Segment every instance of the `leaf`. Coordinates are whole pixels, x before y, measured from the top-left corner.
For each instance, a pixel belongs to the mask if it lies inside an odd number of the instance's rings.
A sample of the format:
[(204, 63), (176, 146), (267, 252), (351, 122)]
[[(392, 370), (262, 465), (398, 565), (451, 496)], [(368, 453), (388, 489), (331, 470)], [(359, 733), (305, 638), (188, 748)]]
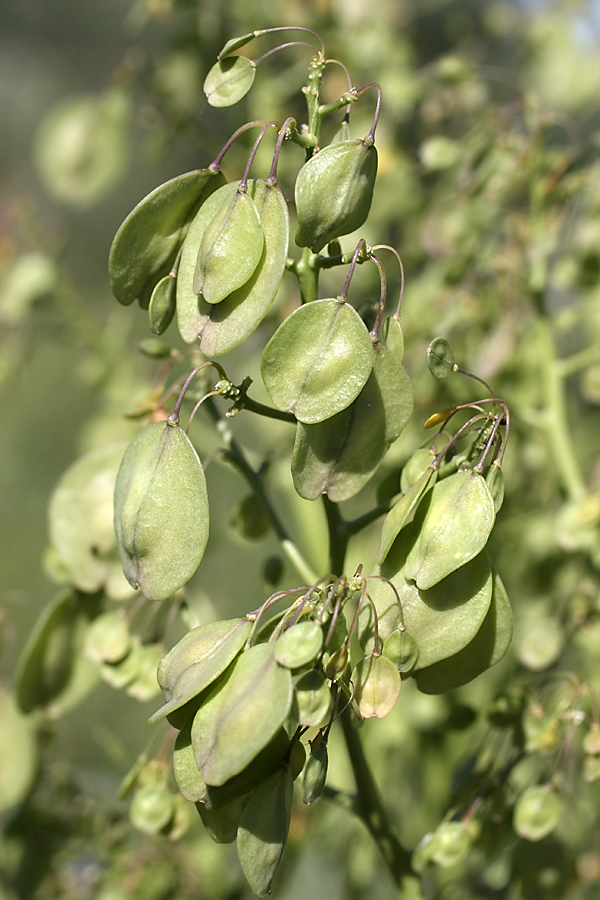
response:
[(378, 565), (382, 563), (385, 559), (398, 535), (416, 509), (419, 502), (437, 476), (437, 471), (429, 467), (392, 508), (385, 518), (382, 528), (377, 558)]
[(171, 272), (158, 282), (153, 289), (148, 308), (150, 329), (154, 334), (161, 335), (166, 331), (172, 320), (175, 313), (176, 305), (176, 278)]
[[(233, 776), (220, 786), (206, 785), (206, 793), (202, 801), (207, 809), (218, 809), (241, 797), (245, 797), (268, 778), (279, 768), (290, 753), (290, 739), (285, 729), (281, 727), (269, 742), (241, 772)], [(292, 752), (290, 764), (294, 763), (294, 753)], [(300, 745), (296, 743), (294, 748)]]
[(403, 367), (383, 344), (379, 343), (374, 346), (373, 368), (367, 382), (355, 400), (345, 409), (325, 421), (314, 424), (298, 423), (292, 461), (292, 474), (296, 490), (303, 498), (313, 500), (325, 492), (334, 503), (349, 499), (359, 492), (375, 473), (389, 448), (407, 424), (413, 409), (413, 395), (411, 383)]
[(265, 386), (274, 404), (278, 409), (293, 412), (299, 421), (309, 424), (325, 420), (350, 405), (365, 385), (373, 367), (373, 346), (368, 330), (358, 314), (351, 306), (334, 299), (326, 299), (311, 302), (295, 310), (280, 326), (266, 346), (262, 356), (261, 371)]
[(109, 257), (109, 275), (114, 296), (124, 305), (129, 305), (136, 299), (143, 308), (147, 307), (153, 290), (161, 278), (169, 274), (184, 236), (188, 223), (196, 214), (202, 202), (226, 182), (223, 175), (210, 169), (202, 169), (189, 172), (172, 179), (156, 188), (135, 207), (118, 229), (111, 247)]
[(177, 294), (178, 322), (182, 338), (189, 343), (201, 337), (201, 350), (209, 357), (220, 356), (242, 343), (258, 326), (270, 308), (277, 293), (286, 263), (289, 237), (289, 220), (286, 202), (279, 188), (265, 181), (250, 180), (247, 189), (256, 205), (264, 235), (263, 254), (255, 272), (245, 285), (218, 304), (209, 304), (204, 299), (193, 294), (192, 285), (202, 224), (194, 226), (194, 237), (184, 243), (179, 269)]
[(222, 806), (215, 808), (208, 808), (201, 802), (196, 803), (196, 807), (207, 833), (214, 842), (220, 844), (232, 843), (236, 838), (240, 819), (248, 799), (247, 795), (243, 795)]
[(242, 287), (250, 278), (260, 262), (264, 246), (264, 235), (257, 209), (249, 192), (238, 189), (219, 210), (205, 230), (200, 244), (193, 284), (193, 292), (202, 295), (209, 304), (219, 303), (234, 291)]
[(325, 786), (328, 768), (328, 755), (327, 742), (319, 736), (312, 742), (310, 752), (306, 760), (302, 778), (303, 798), (303, 802), (307, 805), (313, 805), (321, 796)]
[(489, 609), (479, 630), (471, 642), (456, 654), (418, 671), (414, 676), (420, 692), (430, 694), (442, 693), (468, 683), (502, 659), (511, 643), (513, 627), (513, 615), (506, 591), (498, 575), (493, 572), (492, 593)]
[(148, 599), (161, 600), (171, 596), (191, 578), (202, 559), (208, 538), (209, 507), (204, 472), (200, 461), (191, 443), (181, 428), (163, 421), (151, 424), (138, 433), (125, 452), (115, 484), (115, 528), (119, 552), (126, 577), (132, 586), (139, 586)]
[(276, 663), (273, 644), (261, 644), (250, 648), (238, 657), (228, 672), (224, 680), (209, 696), (196, 715), (192, 728), (192, 740), (197, 763), (207, 784), (219, 786), (243, 770), (270, 741), (281, 727), (290, 709), (292, 698), (291, 672)]
[(250, 632), (252, 625), (249, 619), (232, 619), (201, 625), (187, 633), (169, 652), (160, 662), (157, 675), (158, 682), (165, 695), (166, 703), (150, 717), (150, 722), (155, 722), (182, 707), (190, 700), (211, 685), (226, 669), (241, 650)]
[(429, 369), (432, 375), (437, 378), (444, 378), (452, 371), (455, 364), (454, 355), (450, 343), (444, 337), (436, 337), (430, 344), (427, 350), (427, 360)]
[(352, 681), (354, 685), (354, 698), (359, 714), (364, 718), (376, 717), (382, 718), (389, 714), (393, 708), (400, 693), (401, 683), (399, 671), (391, 661), (383, 656), (371, 655), (360, 661), (355, 668), (352, 674)]
[(293, 788), (293, 779), (289, 766), (283, 766), (256, 790), (250, 798), (241, 816), (237, 839), (238, 856), (245, 876), (252, 891), (259, 897), (263, 897), (270, 892), (272, 882), (283, 853), (287, 839), (290, 825)]
[(37, 747), (32, 720), (24, 715), (18, 707), (13, 695), (0, 685), (0, 720), (2, 724), (0, 731), (0, 758), (2, 762), (0, 769), (0, 812), (5, 813), (23, 802), (32, 788), (37, 767)]
[(407, 558), (405, 566), (405, 577), (414, 580), (420, 589), (427, 590), (480, 553), (486, 544), (495, 520), (494, 502), (483, 477), (469, 470), (461, 470), (434, 484), (431, 493), (431, 499), (418, 536)]
[(404, 359), (404, 337), (399, 317), (395, 315), (389, 317), (384, 321), (381, 334), (385, 344), (394, 355), (397, 361), (402, 364)]
[(210, 70), (205, 80), (203, 89), (211, 106), (216, 107), (226, 107), (234, 105), (248, 93), (254, 81), (256, 70), (254, 63), (246, 57), (240, 56), (228, 57), (220, 59)]
[(253, 32), (245, 34), (239, 37), (233, 38), (227, 41), (223, 48), (218, 55), (217, 59), (220, 60), (224, 59), (232, 53), (246, 45), (261, 34), (261, 31), (253, 31)]
[(49, 505), (48, 520), (50, 541), (71, 584), (86, 593), (93, 593), (104, 587), (113, 599), (128, 599), (132, 593), (123, 576), (113, 526), (113, 493), (118, 470), (126, 444), (119, 443), (93, 451), (77, 460), (63, 473), (52, 494)]

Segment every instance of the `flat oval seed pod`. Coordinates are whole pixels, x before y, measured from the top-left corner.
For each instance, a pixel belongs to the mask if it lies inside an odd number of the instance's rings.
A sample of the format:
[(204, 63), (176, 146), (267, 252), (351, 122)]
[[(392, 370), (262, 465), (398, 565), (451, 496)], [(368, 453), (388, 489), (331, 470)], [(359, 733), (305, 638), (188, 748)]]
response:
[(310, 247), (313, 252), (318, 252), (333, 239), (352, 232), (361, 227), (366, 220), (370, 209), (377, 170), (377, 152), (375, 146), (362, 140), (340, 141), (324, 148), (305, 163), (298, 174), (295, 186), (295, 197), (298, 226), (295, 238), (296, 244), (301, 247)]
[(294, 700), (292, 706), (292, 714), (299, 724), (308, 727), (322, 727), (326, 722), (331, 712), (333, 701), (325, 675), (320, 671), (313, 669), (297, 677), (294, 686)]
[(513, 615), (506, 591), (498, 575), (494, 572), (492, 584), (492, 596), (489, 609), (479, 630), (471, 642), (456, 654), (414, 673), (419, 690), (424, 693), (433, 694), (442, 693), (468, 683), (502, 659), (511, 643), (513, 627)]
[(228, 56), (216, 62), (210, 70), (206, 77), (203, 88), (210, 105), (214, 107), (223, 107), (232, 106), (245, 96), (252, 86), (255, 76), (256, 69), (252, 61), (242, 56)]
[(354, 497), (373, 476), (388, 450), (406, 425), (413, 411), (413, 393), (411, 383), (404, 369), (387, 347), (379, 343), (374, 346), (373, 368), (367, 382), (358, 396), (348, 407), (325, 421), (309, 425), (298, 423), (292, 461), (292, 474), (296, 491), (306, 499), (315, 499), (324, 492), (335, 503)]
[(248, 182), (248, 191), (256, 205), (264, 235), (264, 245), (262, 257), (254, 273), (244, 286), (231, 294), (218, 304), (208, 304), (202, 297), (198, 297), (198, 314), (195, 323), (197, 334), (201, 339), (201, 351), (208, 357), (220, 356), (242, 343), (258, 326), (270, 308), (276, 296), (286, 264), (289, 239), (289, 218), (287, 204), (281, 190), (276, 186), (262, 180)]
[(166, 331), (174, 316), (176, 307), (176, 277), (171, 272), (158, 282), (155, 286), (150, 299), (148, 310), (150, 329), (154, 334), (161, 335)]
[(160, 833), (168, 824), (174, 815), (174, 797), (165, 784), (150, 783), (142, 786), (135, 791), (130, 805), (129, 814), (130, 820), (134, 827), (145, 834), (154, 835)]
[(260, 262), (264, 246), (264, 236), (258, 212), (251, 196), (247, 191), (237, 190), (217, 213), (204, 232), (199, 248), (193, 284), (194, 293), (203, 295), (206, 302), (213, 304), (221, 302), (227, 296), (244, 285), (252, 275)]
[(103, 587), (113, 599), (125, 599), (132, 596), (132, 592), (124, 577), (118, 556), (113, 524), (113, 501), (114, 487), (120, 463), (126, 445), (119, 443), (93, 451), (78, 459), (64, 472), (56, 486), (50, 500), (48, 518), (50, 540), (68, 577), (69, 582), (86, 593), (92, 593)]
[(433, 834), (430, 845), (428, 848), (430, 857), (434, 863), (442, 868), (448, 868), (456, 865), (466, 857), (471, 849), (472, 843), (468, 830), (461, 821), (442, 822)]
[(292, 700), (292, 672), (276, 663), (273, 644), (260, 644), (252, 647), (237, 658), (215, 695), (211, 694), (196, 715), (192, 728), (192, 738), (197, 763), (207, 784), (219, 786), (243, 770), (269, 742), (281, 727), (288, 714)]
[(547, 785), (535, 785), (526, 789), (516, 802), (513, 814), (513, 826), (516, 833), (521, 837), (529, 841), (539, 841), (551, 833), (557, 826), (561, 816), (562, 805), (556, 793)]
[(368, 330), (359, 315), (351, 306), (333, 299), (313, 301), (297, 309), (282, 323), (265, 348), (262, 359), (261, 372), (265, 386), (276, 408), (294, 413), (299, 421), (309, 424), (322, 421), (345, 409), (358, 395), (366, 383), (373, 367), (373, 346)]
[(265, 897), (269, 892), (286, 843), (290, 825), (293, 788), (293, 779), (289, 766), (283, 766), (252, 794), (241, 816), (237, 838), (237, 848), (239, 860), (246, 879), (252, 891), (259, 897)]
[(305, 764), (302, 777), (303, 801), (306, 805), (313, 805), (321, 796), (325, 786), (328, 767), (328, 755), (327, 742), (318, 736), (311, 745), (311, 749)]
[(436, 378), (444, 378), (452, 371), (455, 364), (454, 354), (450, 344), (444, 337), (436, 337), (430, 344), (427, 350), (427, 360), (430, 371)]
[(405, 629), (395, 629), (386, 639), (383, 645), (382, 654), (394, 664), (400, 673), (404, 674), (410, 672), (416, 664), (419, 654), (419, 648), (413, 636)]
[(92, 621), (87, 630), (84, 645), (84, 651), (87, 658), (95, 662), (117, 662), (124, 658), (131, 648), (131, 636), (128, 622), (123, 609), (110, 610), (101, 614)]
[(359, 713), (363, 718), (376, 717), (382, 718), (389, 714), (393, 708), (400, 693), (401, 687), (401, 681), (399, 671), (391, 661), (383, 656), (368, 656), (359, 662), (352, 673), (352, 681), (354, 685), (354, 699)]
[(427, 590), (480, 553), (486, 544), (495, 520), (494, 502), (483, 477), (469, 470), (461, 470), (434, 484), (429, 506), (417, 539), (407, 558), (405, 566), (405, 577), (414, 580), (419, 588)]
[(225, 183), (223, 175), (204, 168), (183, 174), (159, 186), (143, 199), (126, 218), (116, 233), (109, 255), (109, 275), (114, 296), (124, 305), (129, 305), (136, 299), (142, 307), (147, 308), (154, 287), (161, 278), (169, 273), (185, 234), (186, 225), (196, 213), (201, 203), (215, 190)]
[(291, 669), (299, 668), (312, 662), (320, 651), (323, 643), (323, 629), (314, 621), (301, 621), (284, 631), (275, 643), (275, 658), (279, 664)]
[(202, 465), (189, 439), (180, 427), (163, 421), (151, 424), (138, 433), (125, 452), (115, 484), (115, 531), (123, 569), (130, 584), (139, 587), (148, 599), (161, 600), (170, 597), (191, 578), (203, 557), (208, 538), (209, 512), (206, 482)]

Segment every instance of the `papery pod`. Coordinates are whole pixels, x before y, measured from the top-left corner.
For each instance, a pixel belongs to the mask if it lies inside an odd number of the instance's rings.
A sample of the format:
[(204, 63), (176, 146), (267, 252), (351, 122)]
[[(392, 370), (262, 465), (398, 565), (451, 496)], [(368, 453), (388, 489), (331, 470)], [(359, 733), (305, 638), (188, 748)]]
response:
[(197, 298), (197, 318), (190, 317), (183, 337), (186, 341), (194, 328), (200, 338), (202, 352), (209, 357), (220, 356), (242, 343), (258, 326), (270, 308), (276, 296), (286, 264), (289, 238), (289, 218), (287, 204), (279, 187), (263, 180), (249, 181), (248, 190), (257, 208), (264, 236), (264, 246), (261, 259), (251, 278), (239, 289), (235, 291), (217, 305), (208, 304), (201, 296)]
[(201, 462), (187, 436), (180, 427), (163, 421), (151, 424), (138, 433), (125, 452), (115, 484), (115, 531), (123, 569), (130, 584), (139, 587), (148, 599), (161, 600), (170, 597), (191, 578), (203, 557), (208, 537), (209, 508), (205, 477)]
[(388, 513), (383, 523), (377, 557), (378, 565), (384, 561), (398, 535), (402, 529), (410, 520), (422, 498), (430, 486), (434, 483), (437, 476), (437, 471), (429, 467), (415, 483), (410, 486), (407, 491)]
[(251, 796), (241, 816), (237, 838), (237, 851), (244, 875), (252, 891), (259, 897), (263, 897), (270, 892), (272, 882), (286, 843), (290, 825), (293, 788), (293, 779), (289, 766), (282, 766), (274, 775), (260, 786)]
[(262, 356), (261, 371), (265, 386), (274, 404), (278, 409), (292, 412), (299, 421), (310, 424), (327, 419), (349, 406), (366, 384), (373, 367), (373, 346), (368, 330), (357, 312), (349, 305), (334, 299), (324, 299), (311, 302), (295, 310), (280, 326), (266, 346)]
[(0, 685), (0, 721), (3, 725), (0, 729), (0, 758), (2, 762), (0, 769), (0, 813), (5, 813), (22, 802), (32, 788), (37, 767), (37, 746), (35, 738), (33, 722), (20, 711), (12, 693)]
[(313, 662), (323, 646), (323, 631), (317, 622), (307, 620), (299, 622), (285, 630), (276, 641), (274, 647), (275, 658), (279, 664), (291, 669), (299, 668)]
[(207, 784), (219, 786), (243, 770), (270, 741), (281, 727), (290, 709), (292, 698), (292, 672), (276, 663), (273, 644), (258, 644), (241, 654), (230, 668), (222, 682), (212, 691), (197, 713), (192, 726), (192, 739), (197, 764)]
[(151, 331), (155, 334), (160, 335), (166, 331), (174, 316), (176, 308), (176, 277), (172, 272), (161, 279), (155, 286), (152, 292), (148, 308), (149, 322)]
[(91, 622), (86, 632), (84, 644), (84, 650), (86, 657), (94, 662), (118, 662), (125, 657), (131, 647), (132, 641), (128, 622), (123, 609), (117, 609), (102, 613)]
[(307, 805), (312, 805), (319, 800), (323, 792), (326, 782), (328, 766), (328, 753), (327, 742), (323, 738), (320, 734), (311, 744), (311, 750), (307, 757), (302, 776), (303, 802)]
[(250, 59), (242, 56), (227, 56), (218, 60), (208, 73), (204, 82), (203, 89), (211, 106), (218, 108), (232, 106), (245, 96), (252, 86), (255, 77), (256, 67)]
[(383, 718), (391, 712), (400, 693), (401, 681), (399, 671), (390, 660), (383, 656), (371, 655), (360, 661), (353, 671), (351, 680), (354, 686), (354, 702), (361, 717), (366, 718), (374, 717)]
[(207, 833), (214, 842), (220, 844), (228, 844), (236, 840), (240, 819), (248, 799), (248, 795), (243, 795), (218, 808), (208, 808), (201, 802), (196, 803), (196, 807)]
[(90, 622), (99, 613), (101, 601), (99, 595), (85, 595), (75, 590), (67, 589), (56, 596), (44, 610), (31, 632), (17, 664), (15, 683), (17, 700), (24, 713), (43, 706), (55, 715), (63, 714), (82, 700), (98, 682), (98, 668), (82, 654), (86, 632)]
[(333, 701), (330, 689), (325, 676), (321, 671), (313, 669), (297, 677), (294, 684), (294, 696), (291, 713), (295, 720), (301, 725), (308, 727), (322, 727), (326, 722), (331, 712)]
[(49, 505), (48, 518), (49, 538), (69, 582), (83, 592), (92, 593), (103, 587), (113, 599), (125, 599), (132, 596), (132, 590), (125, 580), (119, 558), (113, 523), (113, 493), (118, 470), (126, 444), (119, 443), (93, 451), (78, 459), (63, 473), (52, 494)]
[(442, 693), (468, 683), (501, 660), (510, 646), (513, 629), (513, 617), (508, 595), (498, 575), (493, 572), (492, 595), (489, 609), (479, 630), (472, 641), (454, 655), (418, 671), (414, 676), (418, 687), (422, 692), (430, 694)]
[(174, 814), (174, 796), (164, 783), (151, 783), (142, 786), (136, 790), (132, 798), (129, 810), (129, 818), (134, 827), (145, 834), (154, 835), (163, 831), (168, 825)]
[(404, 368), (385, 345), (376, 342), (374, 349), (372, 371), (365, 385), (358, 396), (348, 407), (325, 421), (314, 424), (298, 423), (292, 461), (292, 474), (296, 490), (302, 498), (314, 500), (324, 492), (334, 503), (349, 499), (359, 492), (375, 473), (389, 448), (405, 427), (412, 414), (414, 404), (412, 386)]
[(382, 654), (393, 663), (400, 673), (404, 674), (409, 672), (415, 667), (419, 654), (419, 648), (417, 643), (414, 638), (406, 628), (398, 628), (390, 633), (383, 644)]
[(237, 618), (204, 624), (191, 630), (173, 647), (161, 661), (158, 668), (157, 679), (167, 702), (149, 719), (152, 723), (183, 706), (213, 683), (217, 677), (221, 675), (241, 650), (250, 632), (253, 623), (248, 619)]
[[(414, 582), (407, 579), (401, 566), (407, 550), (418, 533), (419, 523), (413, 523), (401, 533), (381, 568), (381, 574), (392, 580), (400, 598), (405, 626), (417, 643), (420, 652), (413, 672), (456, 654), (472, 641), (482, 625), (491, 603), (493, 581), (490, 566), (485, 554), (480, 555), (426, 591), (420, 590)], [(369, 595), (375, 604), (378, 616), (379, 637), (383, 643), (400, 622), (400, 613), (396, 597), (390, 586), (377, 578), (369, 581)], [(371, 652), (374, 645), (373, 615), (366, 603), (359, 616), (359, 640), (365, 652)]]
[(112, 244), (109, 257), (109, 275), (114, 296), (125, 306), (137, 300), (143, 308), (147, 307), (154, 288), (161, 278), (169, 274), (190, 221), (196, 213), (201, 203), (214, 191), (225, 183), (223, 175), (208, 168), (186, 173), (170, 180), (156, 188), (139, 203), (126, 218), (118, 230)]
[(217, 304), (234, 291), (242, 287), (250, 278), (260, 262), (264, 247), (264, 236), (257, 208), (249, 192), (238, 188), (219, 209), (204, 231), (199, 247), (193, 283), (193, 293), (201, 294), (208, 303)]
[(513, 815), (513, 826), (515, 831), (520, 837), (533, 842), (541, 840), (551, 833), (557, 827), (562, 811), (562, 805), (559, 798), (549, 785), (535, 785), (526, 789), (516, 802)]
[(405, 566), (405, 577), (414, 580), (420, 589), (427, 590), (478, 555), (486, 545), (495, 520), (494, 503), (483, 476), (469, 470), (461, 470), (436, 483), (431, 491), (431, 500), (417, 538), (407, 558)]
[(361, 140), (337, 142), (324, 148), (307, 161), (298, 174), (295, 186), (295, 197), (298, 226), (295, 238), (296, 244), (301, 247), (310, 247), (313, 252), (318, 252), (333, 239), (352, 232), (361, 227), (366, 220), (370, 209), (377, 170), (377, 150), (372, 143)]

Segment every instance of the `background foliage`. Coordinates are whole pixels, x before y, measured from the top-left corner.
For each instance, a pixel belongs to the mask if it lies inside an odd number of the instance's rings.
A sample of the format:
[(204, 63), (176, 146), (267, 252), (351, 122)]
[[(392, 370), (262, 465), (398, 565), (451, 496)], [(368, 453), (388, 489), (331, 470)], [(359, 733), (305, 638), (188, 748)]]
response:
[[(407, 688), (390, 717), (363, 726), (368, 756), (406, 844), (412, 847), (450, 813), (479, 753), (507, 754), (506, 732), (490, 734), (489, 706), (498, 694), (520, 711), (522, 760), (506, 757), (511, 773), (505, 789), (491, 795), (479, 848), (457, 866), (425, 872), (428, 897), (596, 897), (600, 888), (597, 758), (581, 741), (598, 723), (598, 683), (600, 467), (597, 460), (600, 389), (600, 201), (597, 23), (592, 3), (411, 2), (234, 2), (220, 7), (190, 0), (140, 0), (136, 4), (8, 3), (2, 34), (0, 92), (4, 122), (0, 248), (1, 406), (3, 414), (0, 603), (4, 705), (21, 648), (54, 590), (43, 567), (47, 500), (60, 474), (81, 452), (133, 436), (138, 426), (128, 415), (146, 401), (157, 366), (135, 350), (148, 331), (144, 316), (120, 308), (110, 294), (105, 264), (114, 231), (130, 208), (155, 185), (186, 169), (207, 165), (239, 121), (239, 108), (217, 112), (206, 106), (201, 84), (219, 49), (230, 36), (281, 23), (306, 25), (320, 32), (331, 55), (347, 61), (357, 85), (379, 80), (385, 100), (377, 137), (381, 165), (365, 239), (394, 243), (407, 271), (403, 321), (407, 344), (406, 366), (415, 384), (416, 408), (411, 425), (385, 462), (390, 473), (423, 441), (422, 423), (433, 411), (472, 399), (471, 385), (430, 377), (424, 351), (435, 334), (447, 335), (462, 366), (487, 379), (512, 408), (513, 426), (505, 467), (507, 494), (493, 537), (493, 560), (509, 591), (516, 617), (514, 644), (505, 661), (470, 685), (443, 697), (427, 697)], [(156, 697), (140, 703), (103, 685), (58, 721), (20, 717), (9, 737), (19, 752), (24, 790), (15, 806), (8, 777), (1, 780), (3, 836), (0, 848), (1, 898), (233, 898), (250, 896), (228, 849), (213, 845), (195, 822), (180, 842), (144, 836), (132, 827), (117, 788), (138, 754), (161, 752), (145, 719), (156, 707)], [(310, 892), (317, 897), (393, 897), (392, 886), (370, 841), (355, 820), (323, 801), (316, 810), (297, 809), (277, 893), (287, 900)], [(194, 612), (201, 621), (242, 614), (265, 597), (263, 562), (278, 551), (274, 537), (249, 543), (229, 523), (244, 492), (235, 473), (215, 463), (210, 482), (213, 537), (199, 575), (190, 583)], [(300, 51), (272, 58), (244, 102), (244, 120), (302, 113), (297, 94), (307, 62)], [(514, 801), (523, 788), (553, 778), (563, 802), (560, 824), (550, 836), (534, 844), (517, 837), (510, 825)], [(316, 568), (323, 567), (324, 524), (320, 507), (297, 502), (288, 510), (296, 540)], [(100, 149), (86, 157), (85, 134), (72, 133), (60, 144), (51, 117), (82, 96)], [(251, 373), (260, 391), (259, 346), (249, 342), (227, 365), (232, 381)], [(377, 534), (368, 532), (350, 548), (350, 569), (376, 550)], [(240, 418), (239, 429), (258, 455), (264, 446), (261, 427)], [(288, 469), (274, 462), (268, 478), (283, 503)], [(215, 437), (198, 416), (195, 437), (206, 457), (215, 445)], [(352, 789), (351, 773), (339, 761), (330, 776), (336, 787)], [(284, 426), (272, 425), (269, 442), (277, 449), (289, 440)], [(346, 87), (332, 75), (325, 88), (334, 100)], [(361, 283), (366, 298), (379, 288), (366, 272)], [(357, 514), (365, 508), (362, 496), (347, 506)], [(281, 304), (294, 303), (292, 280)]]

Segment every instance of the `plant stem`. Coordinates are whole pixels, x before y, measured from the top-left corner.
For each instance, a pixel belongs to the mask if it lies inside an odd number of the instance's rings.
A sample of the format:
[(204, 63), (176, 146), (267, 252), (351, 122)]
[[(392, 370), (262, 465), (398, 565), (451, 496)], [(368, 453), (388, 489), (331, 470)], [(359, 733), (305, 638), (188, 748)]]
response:
[(415, 878), (411, 866), (411, 855), (401, 844), (391, 828), (389, 820), (365, 757), (359, 734), (352, 722), (352, 712), (349, 707), (340, 718), (344, 736), (357, 787), (357, 812), (376, 843), (397, 887), (404, 891)]

